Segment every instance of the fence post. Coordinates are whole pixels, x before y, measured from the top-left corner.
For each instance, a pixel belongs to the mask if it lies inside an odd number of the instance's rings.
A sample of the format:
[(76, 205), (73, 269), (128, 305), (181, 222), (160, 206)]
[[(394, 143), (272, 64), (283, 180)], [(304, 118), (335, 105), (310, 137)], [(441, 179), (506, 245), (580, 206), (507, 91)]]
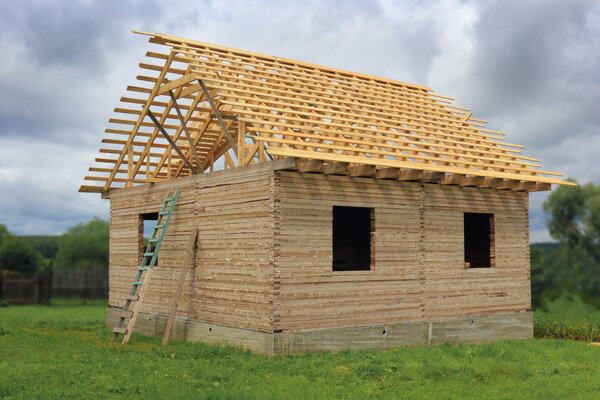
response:
[(87, 303), (87, 298), (88, 280), (88, 268), (84, 268), (84, 305), (88, 304)]
[(51, 302), (53, 286), (53, 259), (49, 259), (48, 274), (48, 280), (46, 304), (51, 307)]

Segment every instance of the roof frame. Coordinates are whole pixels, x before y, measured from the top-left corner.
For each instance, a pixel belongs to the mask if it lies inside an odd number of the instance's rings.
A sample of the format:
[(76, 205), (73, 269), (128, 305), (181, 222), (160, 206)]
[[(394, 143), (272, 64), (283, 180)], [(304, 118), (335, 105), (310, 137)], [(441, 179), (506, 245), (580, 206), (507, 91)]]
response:
[[(105, 191), (135, 184), (170, 179), (213, 168), (216, 160), (224, 156), (226, 168), (288, 157), (311, 160), (310, 165), (321, 165), (327, 171), (345, 171), (352, 176), (382, 177), (396, 174), (404, 176), (419, 176), (448, 184), (475, 185), (485, 186), (493, 178), (502, 181), (501, 189), (529, 188), (535, 191), (547, 183), (571, 184), (555, 177), (558, 173), (542, 170), (538, 160), (521, 154), (522, 146), (503, 142), (501, 132), (485, 129), (486, 121), (474, 118), (468, 109), (452, 105), (452, 98), (432, 93), (431, 88), (357, 73), (159, 34), (148, 34), (151, 42), (167, 47), (168, 53), (146, 52), (155, 61), (139, 63), (145, 74), (137, 76), (142, 85), (126, 88), (135, 95), (120, 99), (126, 104), (140, 104), (141, 111), (125, 107), (116, 108), (115, 112), (135, 118), (111, 118), (109, 122), (127, 128), (105, 130), (110, 135), (127, 135), (126, 139), (107, 138), (102, 142), (111, 147), (100, 149), (109, 156), (95, 158), (98, 163), (108, 163), (109, 167), (92, 167), (85, 179), (102, 182), (102, 186), (82, 186), (81, 191)], [(153, 114), (155, 125), (143, 120)], [(452, 174), (451, 180), (442, 174)], [(171, 136), (166, 129), (175, 130)], [(411, 175), (404, 171), (417, 171)], [(431, 173), (419, 175), (418, 171)]]

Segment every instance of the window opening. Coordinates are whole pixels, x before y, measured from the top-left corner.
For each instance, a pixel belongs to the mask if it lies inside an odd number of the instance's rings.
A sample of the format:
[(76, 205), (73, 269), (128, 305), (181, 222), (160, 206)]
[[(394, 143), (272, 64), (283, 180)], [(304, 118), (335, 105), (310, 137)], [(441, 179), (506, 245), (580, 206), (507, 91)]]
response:
[[(152, 236), (155, 226), (158, 220), (158, 212), (140, 214), (139, 219), (138, 249), (139, 258), (138, 265), (142, 262), (144, 252), (148, 245), (149, 240)], [(157, 266), (158, 264), (158, 257), (154, 265)], [(150, 262), (150, 257), (147, 261)]]
[(494, 266), (494, 218), (493, 214), (481, 213), (464, 213), (464, 241), (465, 267), (472, 268), (489, 268)]
[(333, 271), (344, 271), (367, 270), (371, 270), (371, 256), (372, 208), (333, 206), (333, 224), (332, 228), (333, 238)]

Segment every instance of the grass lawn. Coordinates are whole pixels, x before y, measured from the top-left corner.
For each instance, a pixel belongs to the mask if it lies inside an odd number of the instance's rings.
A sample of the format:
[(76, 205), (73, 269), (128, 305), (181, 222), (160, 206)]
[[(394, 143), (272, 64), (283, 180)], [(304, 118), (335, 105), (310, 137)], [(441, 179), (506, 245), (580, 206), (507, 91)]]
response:
[(484, 345), (449, 345), (438, 347), (403, 347), (387, 351), (347, 351), (336, 354), (323, 353), (284, 357), (266, 357), (235, 348), (173, 341), (166, 348), (160, 345), (161, 338), (150, 338), (135, 334), (127, 346), (110, 343), (111, 333), (104, 325), (105, 303), (71, 306), (67, 303), (57, 306), (12, 306), (0, 309), (0, 399), (104, 398), (235, 399), (372, 399), (461, 399), (468, 398), (517, 399), (590, 399), (600, 397), (600, 347), (590, 346), (585, 342), (550, 339), (534, 339), (523, 341), (508, 341)]

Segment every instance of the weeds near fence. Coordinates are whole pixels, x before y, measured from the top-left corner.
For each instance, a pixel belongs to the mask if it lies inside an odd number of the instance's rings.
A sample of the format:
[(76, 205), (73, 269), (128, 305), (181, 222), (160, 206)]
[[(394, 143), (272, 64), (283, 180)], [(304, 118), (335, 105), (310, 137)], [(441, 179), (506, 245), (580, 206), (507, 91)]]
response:
[(560, 297), (553, 301), (543, 305), (542, 309), (535, 311), (534, 336), (541, 338), (555, 338), (582, 341), (591, 341), (595, 342), (600, 341), (600, 310), (582, 301), (578, 295), (565, 293)]
[(546, 316), (538, 316), (536, 315), (534, 327), (534, 336), (540, 338), (554, 338), (583, 341), (590, 341), (595, 342), (600, 341), (600, 322), (594, 322), (586, 320), (575, 321), (571, 320), (558, 320), (550, 318)]

